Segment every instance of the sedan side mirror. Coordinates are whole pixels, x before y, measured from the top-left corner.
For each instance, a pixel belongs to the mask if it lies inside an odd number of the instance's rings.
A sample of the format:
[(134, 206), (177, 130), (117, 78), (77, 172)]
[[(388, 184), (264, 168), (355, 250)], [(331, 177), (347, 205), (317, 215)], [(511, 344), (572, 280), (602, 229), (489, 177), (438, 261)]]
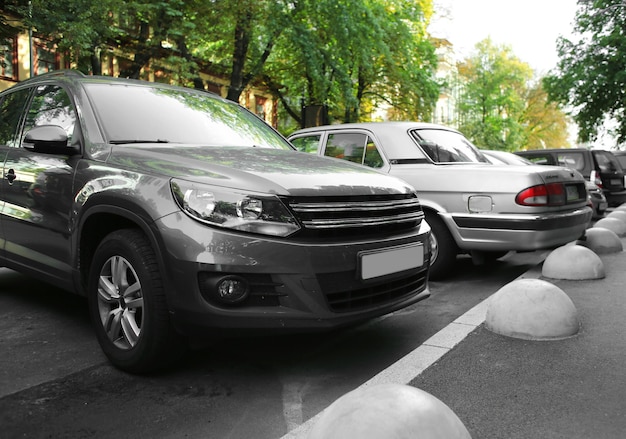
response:
[(68, 146), (68, 136), (66, 132), (62, 127), (55, 125), (42, 125), (33, 128), (26, 133), (23, 143), (24, 148), (40, 153), (71, 155), (77, 154), (80, 151), (75, 147)]

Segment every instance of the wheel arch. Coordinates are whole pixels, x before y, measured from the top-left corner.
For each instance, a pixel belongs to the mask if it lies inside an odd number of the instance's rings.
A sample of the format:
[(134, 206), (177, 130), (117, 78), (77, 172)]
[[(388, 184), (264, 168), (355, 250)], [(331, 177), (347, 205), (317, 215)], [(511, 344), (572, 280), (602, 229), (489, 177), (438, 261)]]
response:
[(446, 229), (450, 235), (454, 242), (459, 252), (463, 252), (462, 240), (457, 229), (455, 229), (453, 220), (448, 211), (439, 205), (437, 204), (427, 202), (423, 204), (421, 198), (420, 201), (422, 204), (422, 209), (427, 217), (430, 213), (430, 215), (435, 216)]
[(160, 249), (162, 245), (155, 230), (151, 227), (152, 221), (147, 221), (145, 212), (137, 213), (122, 207), (107, 205), (93, 206), (81, 219), (78, 229), (77, 258), (79, 292), (82, 296), (87, 294), (88, 277), (95, 252), (100, 242), (111, 232), (122, 229), (138, 229), (142, 231), (154, 248), (159, 266), (162, 270), (164, 265)]

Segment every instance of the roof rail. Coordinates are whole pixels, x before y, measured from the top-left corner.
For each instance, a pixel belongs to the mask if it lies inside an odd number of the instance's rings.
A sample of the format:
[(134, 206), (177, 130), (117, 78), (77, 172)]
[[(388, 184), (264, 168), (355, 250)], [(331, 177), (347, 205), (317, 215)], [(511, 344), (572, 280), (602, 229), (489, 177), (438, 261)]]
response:
[(69, 69), (62, 69), (58, 70), (55, 70), (42, 74), (34, 76), (38, 78), (46, 77), (65, 76), (69, 76), (84, 77), (85, 75), (81, 72), (77, 70)]

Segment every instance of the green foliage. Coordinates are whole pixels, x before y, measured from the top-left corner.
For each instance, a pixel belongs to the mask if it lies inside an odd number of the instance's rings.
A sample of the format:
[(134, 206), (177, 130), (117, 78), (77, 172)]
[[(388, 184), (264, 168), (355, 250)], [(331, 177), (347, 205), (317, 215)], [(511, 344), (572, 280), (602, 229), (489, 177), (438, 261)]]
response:
[(84, 72), (100, 74), (102, 55), (109, 53), (132, 53), (122, 66), (120, 76), (137, 77), (146, 69), (167, 71), (168, 78), (184, 85), (200, 85), (199, 71), (209, 71), (229, 81), (228, 99), (237, 100), (248, 85), (264, 85), (283, 103), (281, 113), (299, 123), (301, 103), (328, 105), (333, 120), (352, 121), (369, 117), (376, 106), (383, 103), (391, 107), (393, 118), (428, 119), (438, 97), (438, 85), (434, 78), (437, 60), (426, 30), (432, 11), (432, 0), (238, 0), (98, 0), (32, 0), (32, 14), (26, 9), (27, 1), (18, 1), (24, 22), (70, 58)]
[(460, 116), (459, 129), (480, 147), (503, 150), (516, 150), (525, 145), (527, 138), (521, 119), (526, 105), (526, 95), (533, 72), (529, 65), (521, 61), (513, 55), (510, 47), (494, 45), (489, 38), (477, 43), (475, 54), (458, 65), (459, 75), (464, 86), (458, 103)]
[(9, 38), (13, 37), (17, 33), (22, 30), (25, 29), (24, 24), (19, 18), (24, 12), (28, 13), (28, 0), (0, 0), (0, 39)]
[(82, 70), (88, 70), (90, 62), (90, 57), (99, 51), (108, 40), (115, 37), (115, 32), (111, 27), (113, 23), (108, 11), (117, 9), (124, 3), (120, 0), (100, 0), (96, 2), (91, 2), (87, 0), (32, 0), (30, 6), (23, 6), (20, 11), (25, 25), (34, 29), (36, 34), (43, 37), (51, 46), (55, 46), (59, 51), (68, 53), (70, 60), (78, 63)]
[(436, 60), (433, 46), (427, 38), (425, 31), (432, 8), (432, 1), (332, 0), (301, 0), (296, 3), (291, 16), (291, 25), (284, 30), (267, 70), (276, 81), (284, 86), (276, 92), (302, 97), (306, 104), (325, 104), (329, 106), (331, 119), (346, 122), (369, 118), (372, 110), (377, 104), (384, 103), (390, 106), (397, 118), (427, 119), (438, 96), (438, 86), (434, 79)]
[(519, 120), (524, 128), (526, 141), (523, 149), (562, 148), (571, 147), (568, 137), (568, 120), (566, 114), (560, 109), (556, 103), (548, 101), (547, 93), (542, 86), (541, 81), (538, 81), (529, 87), (525, 96), (526, 104), (524, 112), (521, 115)]
[(544, 79), (544, 86), (548, 92), (550, 99), (563, 105), (571, 106), (573, 117), (579, 128), (579, 136), (581, 141), (591, 141), (597, 138), (598, 131), (607, 120), (612, 119), (617, 122), (616, 134), (620, 142), (626, 141), (626, 12), (626, 3), (622, 0), (580, 0), (575, 20), (574, 36), (571, 40), (561, 37), (558, 42), (559, 63), (556, 70)]

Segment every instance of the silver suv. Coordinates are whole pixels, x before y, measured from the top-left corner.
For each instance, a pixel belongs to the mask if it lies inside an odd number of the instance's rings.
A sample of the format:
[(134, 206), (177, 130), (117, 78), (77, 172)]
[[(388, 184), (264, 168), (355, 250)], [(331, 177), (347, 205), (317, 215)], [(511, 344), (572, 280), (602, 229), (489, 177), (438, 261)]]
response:
[(100, 346), (115, 366), (133, 372), (143, 372), (166, 366), (179, 355), (187, 337), (238, 330), (319, 330), (354, 324), (407, 306), (428, 297), (429, 229), (414, 189), (400, 180), (359, 166), (296, 152), (275, 130), (239, 105), (205, 92), (151, 83), (81, 75), (75, 72), (58, 72), (25, 81), (0, 94), (0, 152), (3, 162), (0, 213), (0, 265), (27, 273), (87, 297)]

